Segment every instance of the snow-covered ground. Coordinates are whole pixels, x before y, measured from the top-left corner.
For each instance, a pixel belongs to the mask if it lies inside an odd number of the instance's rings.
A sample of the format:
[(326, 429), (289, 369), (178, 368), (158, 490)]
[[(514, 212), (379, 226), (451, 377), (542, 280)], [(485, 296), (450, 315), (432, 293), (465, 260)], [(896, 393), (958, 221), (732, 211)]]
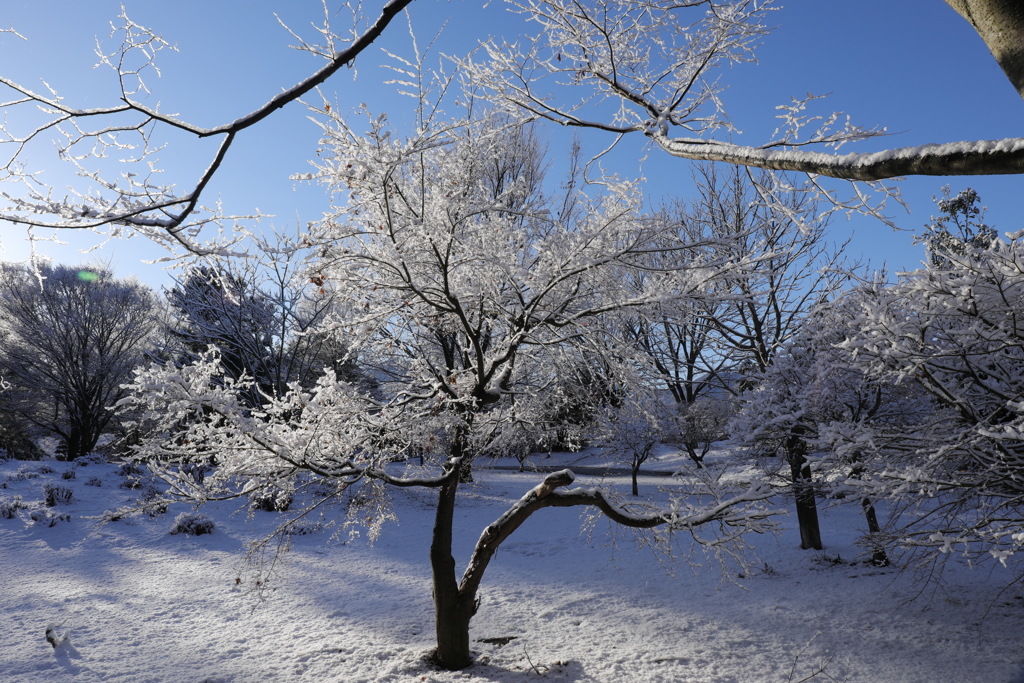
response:
[[(323, 531), (293, 537), (282, 575), (271, 583), (262, 603), (253, 596), (252, 575), (243, 571), (244, 544), (270, 530), (281, 513), (257, 512), (250, 518), (237, 502), (204, 509), (217, 523), (212, 535), (170, 535), (169, 528), (184, 506), (154, 517), (140, 515), (96, 527), (103, 511), (134, 500), (140, 492), (121, 488), (116, 465), (95, 462), (81, 467), (53, 461), (37, 463), (0, 462), (0, 503), (20, 497), (27, 506), (0, 520), (0, 678), (4, 682), (259, 683), (274, 681), (616, 681), (750, 682), (799, 680), (830, 659), (826, 672), (832, 679), (869, 682), (1024, 681), (1024, 602), (1018, 589), (1003, 591), (1005, 570), (949, 570), (942, 587), (907, 602), (921, 590), (909, 574), (867, 566), (854, 542), (862, 521), (853, 507), (822, 510), (825, 552), (800, 551), (793, 517), (784, 519), (782, 536), (754, 539), (762, 568), (730, 584), (715, 567), (664, 566), (662, 559), (599, 523), (590, 537), (581, 533), (580, 509), (542, 509), (503, 544), (485, 576), (480, 610), (470, 626), (478, 663), (461, 672), (438, 671), (423, 659), (434, 639), (427, 555), (433, 494), (427, 490), (395, 492), (398, 525), (390, 524), (376, 543)], [(480, 531), (543, 475), (502, 470), (478, 470), (478, 482), (463, 489), (457, 515), (456, 560), (465, 562)], [(74, 498), (47, 511), (70, 514), (70, 521), (32, 522), (32, 510), (41, 510), (45, 483), (71, 487)], [(599, 464), (600, 453), (535, 458), (535, 464)], [(665, 452), (651, 468), (669, 469), (681, 462), (680, 456)], [(664, 477), (641, 477), (642, 494), (666, 483)], [(627, 476), (605, 480), (628, 490)], [(75, 479), (60, 478), (70, 468)]]

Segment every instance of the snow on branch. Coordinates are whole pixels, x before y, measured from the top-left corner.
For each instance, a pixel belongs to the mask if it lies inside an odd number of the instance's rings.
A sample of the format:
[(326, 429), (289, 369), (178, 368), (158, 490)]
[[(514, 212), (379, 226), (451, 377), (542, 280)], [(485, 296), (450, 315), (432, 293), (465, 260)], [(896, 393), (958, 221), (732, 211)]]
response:
[[(860, 184), (913, 175), (983, 175), (1024, 173), (1024, 139), (957, 142), (890, 149), (873, 153), (838, 154), (844, 144), (887, 135), (885, 129), (857, 127), (840, 112), (813, 114), (809, 105), (822, 97), (809, 95), (779, 106), (781, 125), (769, 140), (759, 145), (743, 146), (715, 138), (735, 132), (726, 110), (724, 85), (718, 75), (735, 64), (756, 62), (755, 50), (769, 32), (769, 14), (777, 8), (770, 1), (730, 0), (684, 3), (667, 0), (603, 0), (586, 4), (565, 0), (518, 0), (512, 4), (540, 29), (514, 42), (487, 41), (479, 54), (464, 61), (463, 66), (473, 82), (509, 111), (545, 119), (566, 126), (591, 128), (617, 134), (640, 133), (648, 137), (656, 147), (676, 157), (702, 161), (716, 161), (769, 170), (808, 173), (819, 197), (833, 203), (839, 209), (863, 212), (889, 222), (882, 213), (886, 197), (896, 197), (893, 190), (871, 184), (872, 194), (883, 193), (873, 206)], [(852, 181), (855, 197), (844, 201), (818, 184), (818, 175)]]
[(834, 154), (793, 150), (779, 150), (766, 147), (751, 147), (711, 141), (690, 139), (672, 139), (657, 132), (651, 132), (650, 136), (660, 148), (674, 156), (695, 160), (717, 161), (772, 170), (794, 171), (856, 181), (874, 181), (913, 175), (984, 175), (1024, 173), (1024, 137), (987, 141), (969, 141), (898, 148), (871, 153)]

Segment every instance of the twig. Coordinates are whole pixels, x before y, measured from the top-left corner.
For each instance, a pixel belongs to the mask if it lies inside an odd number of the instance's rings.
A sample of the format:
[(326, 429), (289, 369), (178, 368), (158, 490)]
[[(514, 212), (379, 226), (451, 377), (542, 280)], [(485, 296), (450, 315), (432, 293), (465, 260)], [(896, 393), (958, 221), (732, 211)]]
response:
[[(529, 656), (524, 644), (524, 654), (527, 660), (534, 672), (536, 672), (540, 676), (544, 675), (543, 674), (532, 661)], [(544, 668), (547, 669), (547, 667)]]

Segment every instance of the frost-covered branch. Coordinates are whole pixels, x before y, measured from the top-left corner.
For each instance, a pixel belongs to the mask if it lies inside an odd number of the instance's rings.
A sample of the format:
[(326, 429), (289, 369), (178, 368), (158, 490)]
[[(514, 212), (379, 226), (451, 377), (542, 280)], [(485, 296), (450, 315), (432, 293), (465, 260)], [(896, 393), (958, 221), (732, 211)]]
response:
[[(725, 0), (702, 3), (678, 3), (671, 0), (604, 0), (592, 4), (565, 0), (521, 0), (512, 4), (539, 30), (514, 42), (494, 40), (484, 43), (481, 53), (463, 62), (474, 83), (508, 109), (567, 126), (600, 130), (620, 136), (632, 133), (645, 134), (656, 148), (680, 158), (807, 174), (823, 198), (846, 210), (856, 210), (884, 218), (880, 202), (896, 193), (879, 182), (910, 175), (1024, 174), (1024, 138), (931, 144), (865, 153), (840, 153), (843, 145), (887, 135), (884, 129), (856, 126), (841, 112), (812, 113), (821, 97), (809, 94), (777, 107), (780, 124), (771, 138), (758, 145), (740, 145), (724, 139), (734, 130), (727, 114), (724, 89), (718, 75), (734, 64), (756, 61), (755, 50), (768, 33), (773, 3), (748, 0)], [(1014, 51), (1021, 35), (1019, 12), (1012, 4), (994, 0), (948, 2), (969, 19), (1006, 69), (1016, 59), (1008, 75), (1024, 73)], [(819, 185), (819, 176), (853, 181), (853, 198), (845, 199)], [(881, 192), (881, 199), (870, 200), (866, 195)], [(870, 193), (856, 183), (869, 183)]]
[[(179, 245), (203, 254), (224, 249), (229, 242), (207, 249), (196, 241), (203, 227), (244, 217), (223, 215), (218, 208), (208, 208), (200, 204), (204, 191), (222, 164), (238, 135), (263, 121), (283, 107), (309, 93), (357, 58), (413, 0), (392, 0), (384, 5), (374, 23), (340, 42), (348, 43), (341, 49), (322, 55), (328, 62), (312, 74), (273, 97), (253, 111), (230, 122), (212, 127), (197, 126), (139, 100), (150, 92), (145, 79), (149, 74), (160, 75), (154, 59), (160, 50), (175, 49), (150, 30), (133, 22), (123, 10), (111, 34), (121, 34), (121, 47), (109, 54), (96, 47), (100, 63), (115, 71), (119, 84), (119, 104), (85, 110), (69, 106), (56, 92), (39, 93), (1, 76), (0, 83), (15, 94), (0, 107), (9, 110), (33, 107), (49, 118), (22, 135), (14, 132), (14, 124), (7, 122), (0, 128), (0, 144), (9, 151), (0, 163), (0, 180), (19, 189), (0, 192), (8, 204), (0, 210), (0, 219), (30, 227), (95, 229), (110, 225), (115, 236), (121, 228), (128, 228), (162, 242)], [(173, 184), (158, 183), (157, 169), (151, 165), (162, 146), (157, 143), (157, 132), (166, 128), (183, 132), (197, 139), (221, 138), (208, 164), (183, 193)], [(48, 136), (57, 138), (59, 159), (72, 165), (79, 176), (93, 182), (94, 191), (76, 190), (69, 196), (55, 198), (53, 189), (44, 185), (26, 164), (28, 146), (36, 141), (45, 142)], [(108, 175), (101, 167), (101, 162), (115, 153), (139, 170)], [(358, 21), (358, 8), (352, 11)]]

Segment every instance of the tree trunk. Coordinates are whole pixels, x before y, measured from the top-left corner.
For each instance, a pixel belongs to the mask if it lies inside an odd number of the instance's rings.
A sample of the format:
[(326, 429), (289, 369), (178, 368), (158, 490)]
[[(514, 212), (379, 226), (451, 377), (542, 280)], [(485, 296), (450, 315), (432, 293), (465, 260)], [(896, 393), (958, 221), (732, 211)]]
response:
[(637, 478), (639, 469), (639, 465), (635, 465), (632, 469), (632, 494), (634, 497), (638, 497), (638, 483)]
[(64, 442), (65, 447), (63, 457), (58, 457), (58, 459), (63, 459), (69, 461), (73, 461), (87, 454), (85, 447), (85, 439), (81, 429), (76, 425), (72, 425), (67, 438)]
[[(473, 663), (469, 645), (469, 624), (479, 605), (477, 592), (488, 564), (501, 542), (517, 529), (533, 512), (550, 503), (546, 499), (557, 488), (571, 484), (575, 476), (567, 470), (549, 474), (541, 484), (535, 487), (507, 512), (484, 530), (469, 561), (461, 583), (457, 584), (455, 578), (455, 562), (451, 553), (452, 525), (456, 491), (459, 483), (458, 468), (456, 463), (440, 490), (430, 553), (433, 577), (437, 646), (434, 659), (439, 666), (451, 670), (459, 670)], [(589, 499), (583, 504), (592, 504)]]
[(453, 471), (444, 484), (440, 487), (430, 550), (437, 645), (435, 656), (436, 663), (445, 669), (454, 670), (464, 668), (472, 662), (469, 645), (469, 622), (475, 612), (474, 600), (467, 605), (461, 598), (455, 570), (456, 566), (452, 551), (452, 533), (455, 502), (461, 469), (459, 464), (453, 464)]
[(805, 457), (806, 445), (801, 437), (802, 430), (787, 439), (786, 448), (786, 456), (791, 468), (791, 472), (795, 502), (801, 538), (801, 548), (821, 550), (822, 544), (818, 519), (815, 496), (812, 483), (812, 473)]
[[(650, 529), (666, 523), (679, 522), (676, 518), (660, 514), (640, 515), (622, 511), (611, 504), (600, 490), (580, 489), (556, 493), (559, 488), (569, 486), (575, 479), (570, 469), (548, 474), (542, 483), (533, 488), (481, 533), (460, 583), (456, 586), (454, 574), (455, 563), (451, 553), (452, 527), (455, 497), (459, 482), (457, 461), (454, 461), (440, 490), (430, 555), (433, 573), (436, 630), (438, 643), (434, 659), (437, 664), (449, 670), (463, 669), (473, 662), (469, 648), (469, 624), (479, 605), (477, 594), (487, 567), (501, 543), (525, 522), (534, 512), (545, 507), (595, 506), (612, 520), (628, 527)], [(698, 526), (724, 515), (726, 509), (746, 498), (737, 498), (720, 505), (710, 514), (698, 521), (690, 518)], [(766, 498), (767, 494), (755, 498)]]
[(439, 490), (430, 550), (437, 645), (435, 656), (436, 663), (445, 669), (454, 670), (462, 669), (472, 663), (469, 642), (469, 623), (476, 610), (475, 593), (467, 599), (463, 597), (456, 576), (456, 564), (452, 552), (453, 522), (457, 490), (468, 470), (464, 467), (468, 454), (466, 444), (467, 428), (461, 427), (454, 431), (450, 453), (451, 457), (449, 476)]
[(688, 455), (695, 464), (698, 469), (703, 469), (703, 455), (699, 455), (696, 446), (689, 442), (683, 442)]
[(473, 483), (472, 463), (472, 459), (468, 457), (465, 457), (459, 467), (459, 475), (460, 483)]
[(452, 456), (460, 458), (459, 473), (460, 483), (470, 483), (474, 481), (472, 472), (473, 466), (473, 453), (467, 446), (467, 437), (471, 431), (476, 414), (471, 410), (463, 408), (458, 413), (465, 424), (457, 429), (454, 435), (451, 450)]
[(1024, 5), (1018, 0), (946, 0), (946, 3), (967, 20), (982, 39), (1020, 96), (1024, 99)]
[[(870, 534), (878, 534), (881, 530), (877, 520), (875, 509), (868, 498), (862, 499), (862, 506), (865, 512), (868, 528)], [(883, 546), (877, 543), (873, 545), (872, 564), (880, 567), (889, 566), (890, 562)]]
[(806, 463), (799, 465), (791, 463), (796, 508), (801, 538), (801, 548), (821, 550), (822, 545), (815, 498), (812, 483), (810, 467)]

